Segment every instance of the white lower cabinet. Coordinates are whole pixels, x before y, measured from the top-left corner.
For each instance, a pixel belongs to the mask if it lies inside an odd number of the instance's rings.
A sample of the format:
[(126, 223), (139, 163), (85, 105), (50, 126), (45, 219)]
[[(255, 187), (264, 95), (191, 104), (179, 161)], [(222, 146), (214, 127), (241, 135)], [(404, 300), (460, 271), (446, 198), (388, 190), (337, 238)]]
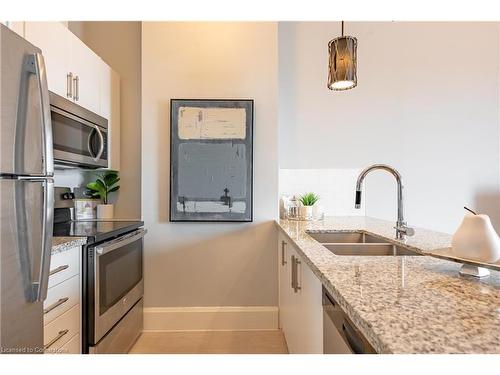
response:
[(323, 353), (323, 319), (322, 296), (322, 284), (307, 265), (298, 252), (286, 237), (280, 232), (278, 245), (279, 273), (279, 322), (287, 343), (289, 352), (293, 354), (318, 354)]
[(51, 255), (51, 261), (49, 281), (49, 287), (46, 300), (44, 302), (44, 345), (46, 354), (81, 354), (80, 326), (81, 327), (81, 306), (80, 249), (82, 249), (78, 246), (65, 251)]

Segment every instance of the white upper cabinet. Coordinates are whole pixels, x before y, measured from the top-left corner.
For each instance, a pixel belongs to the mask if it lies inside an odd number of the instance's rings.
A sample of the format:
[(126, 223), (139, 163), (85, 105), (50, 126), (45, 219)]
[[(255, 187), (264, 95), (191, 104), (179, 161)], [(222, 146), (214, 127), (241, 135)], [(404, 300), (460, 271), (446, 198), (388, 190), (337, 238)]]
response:
[(101, 100), (100, 107), (102, 116), (108, 119), (108, 168), (114, 170), (120, 170), (120, 76), (106, 64), (102, 64), (101, 71)]
[(25, 38), (33, 44), (41, 49), (44, 56), (45, 63), (47, 68), (47, 77), (49, 89), (59, 95), (69, 99), (72, 82), (71, 77), (68, 76), (70, 72), (70, 58), (71, 40), (70, 33), (62, 23), (58, 22), (25, 22)]
[(70, 50), (69, 63), (70, 71), (73, 76), (73, 99), (78, 104), (96, 113), (101, 114), (100, 109), (100, 91), (101, 87), (100, 83), (102, 67), (105, 64), (100, 57), (84, 44), (81, 40), (68, 30), (66, 29), (70, 43)]

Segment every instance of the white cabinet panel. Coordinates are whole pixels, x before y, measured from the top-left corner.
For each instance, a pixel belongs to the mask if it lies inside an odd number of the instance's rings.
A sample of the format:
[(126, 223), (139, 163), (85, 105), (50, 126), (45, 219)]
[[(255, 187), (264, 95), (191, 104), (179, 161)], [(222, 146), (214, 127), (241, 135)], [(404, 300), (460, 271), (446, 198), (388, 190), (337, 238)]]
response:
[(80, 335), (76, 334), (65, 344), (58, 350), (59, 355), (60, 354), (80, 354), (81, 352), (81, 348)]
[(46, 353), (57, 353), (62, 346), (68, 342), (74, 335), (79, 333), (80, 325), (80, 305), (77, 305), (72, 308), (48, 324), (44, 326), (44, 345), (46, 348)]
[(44, 303), (44, 324), (48, 324), (57, 317), (74, 306), (80, 303), (80, 276), (76, 275), (68, 280), (48, 289), (47, 297)]
[(322, 284), (302, 259), (298, 267), (298, 274), (299, 284), (301, 288), (299, 292), (299, 301), (296, 313), (300, 320), (296, 328), (298, 337), (300, 338), (300, 349), (301, 353), (323, 353), (323, 319), (322, 296)]
[(101, 115), (107, 119), (108, 119), (108, 168), (114, 170), (120, 170), (120, 78), (118, 74), (110, 68), (107, 64), (103, 63), (101, 69)]
[(57, 94), (66, 98), (69, 90), (68, 83), (68, 75), (70, 71), (69, 63), (71, 40), (70, 36), (71, 32), (60, 22), (25, 22), (25, 38), (33, 44), (41, 49), (44, 56), (47, 69), (47, 77), (49, 89)]
[(80, 105), (96, 113), (100, 113), (100, 86), (101, 68), (102, 60), (76, 36), (68, 30), (70, 42), (70, 59), (69, 63), (70, 69), (74, 76), (73, 80), (74, 100)]
[(290, 325), (290, 316), (289, 312), (291, 308), (292, 299), (291, 299), (293, 291), (291, 287), (291, 267), (289, 245), (285, 237), (280, 233), (279, 237), (278, 250), (279, 283), (279, 325), (284, 334), (287, 332)]
[(81, 247), (77, 246), (66, 251), (56, 253), (51, 255), (50, 272), (48, 287), (51, 288), (56, 285), (78, 274), (80, 269), (80, 248)]
[[(307, 265), (292, 244), (280, 233), (278, 246), (279, 272), (279, 304), (280, 327), (283, 331), (288, 347), (289, 352), (293, 354), (312, 353), (318, 354), (323, 353), (323, 339), (322, 284)], [(292, 278), (293, 268), (292, 257), (299, 258), (296, 267), (297, 283), (299, 288), (295, 290), (292, 286)], [(287, 262), (283, 266), (283, 259)]]

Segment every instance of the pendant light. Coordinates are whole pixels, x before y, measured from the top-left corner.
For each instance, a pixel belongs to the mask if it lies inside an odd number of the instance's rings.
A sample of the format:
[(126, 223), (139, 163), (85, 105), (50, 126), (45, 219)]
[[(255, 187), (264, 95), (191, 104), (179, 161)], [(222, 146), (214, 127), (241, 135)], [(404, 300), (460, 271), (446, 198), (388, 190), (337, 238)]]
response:
[(332, 90), (347, 90), (356, 87), (357, 83), (357, 77), (356, 73), (357, 67), (357, 38), (350, 36), (344, 36), (344, 21), (342, 21), (341, 37), (336, 38), (331, 40), (328, 45), (329, 57), (328, 88)]

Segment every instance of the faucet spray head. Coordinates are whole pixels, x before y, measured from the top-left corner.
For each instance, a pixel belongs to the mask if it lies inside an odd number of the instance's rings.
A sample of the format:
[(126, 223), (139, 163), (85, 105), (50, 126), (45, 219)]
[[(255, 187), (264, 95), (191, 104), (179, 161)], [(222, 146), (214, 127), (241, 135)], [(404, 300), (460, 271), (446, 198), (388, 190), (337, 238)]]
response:
[(355, 208), (358, 209), (362, 208), (361, 207), (361, 203), (362, 191), (360, 190), (356, 190), (355, 204)]

